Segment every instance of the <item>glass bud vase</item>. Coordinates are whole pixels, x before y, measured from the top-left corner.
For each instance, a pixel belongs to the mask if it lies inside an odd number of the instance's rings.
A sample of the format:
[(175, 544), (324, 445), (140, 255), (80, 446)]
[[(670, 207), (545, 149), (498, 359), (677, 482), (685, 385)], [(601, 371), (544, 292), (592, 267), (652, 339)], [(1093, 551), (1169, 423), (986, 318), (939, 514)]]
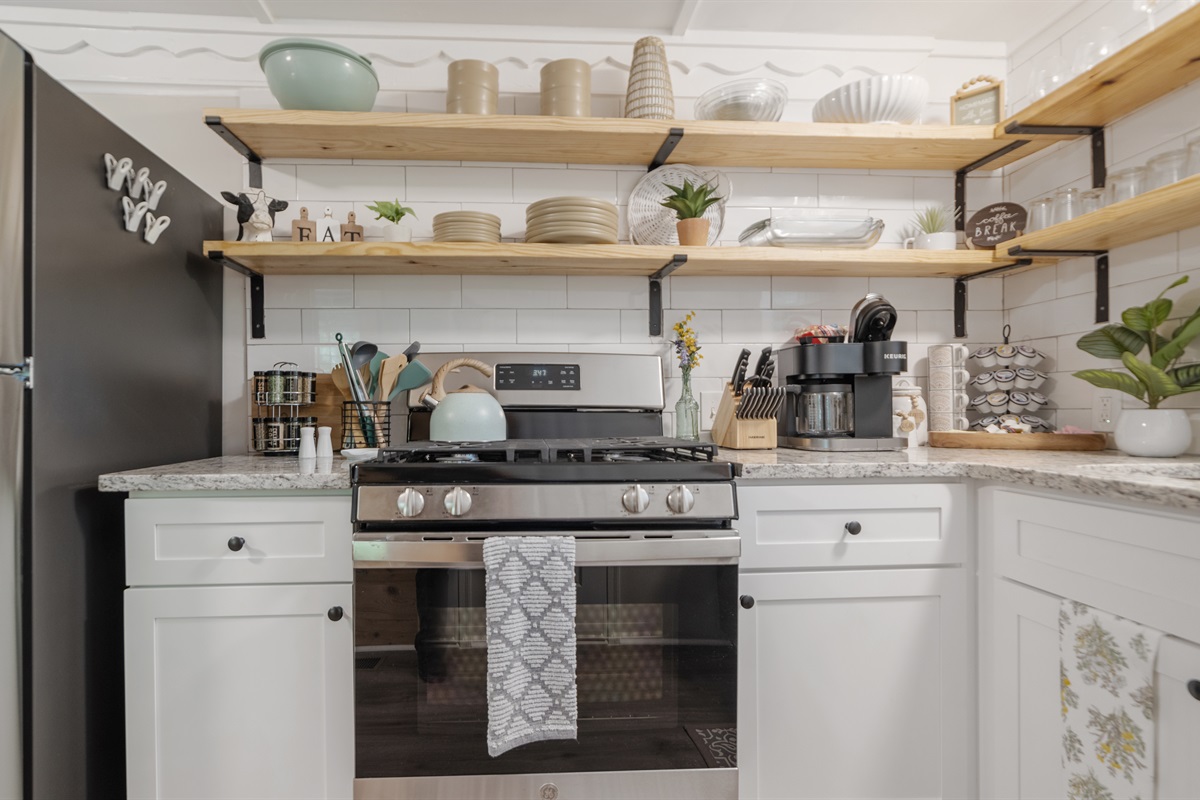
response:
[(682, 373), (682, 385), (680, 397), (675, 406), (675, 420), (676, 438), (694, 441), (699, 441), (699, 404), (692, 393), (690, 371)]

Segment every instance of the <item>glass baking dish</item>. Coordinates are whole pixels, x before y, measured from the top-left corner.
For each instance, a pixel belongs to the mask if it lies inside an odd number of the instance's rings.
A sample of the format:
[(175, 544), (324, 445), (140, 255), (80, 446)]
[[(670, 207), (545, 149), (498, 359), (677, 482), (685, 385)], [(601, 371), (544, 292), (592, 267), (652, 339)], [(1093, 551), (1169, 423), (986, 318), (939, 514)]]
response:
[(739, 236), (739, 243), (743, 246), (771, 246), (827, 248), (869, 248), (878, 242), (884, 229), (884, 221), (869, 217), (775, 217), (758, 221), (747, 227)]

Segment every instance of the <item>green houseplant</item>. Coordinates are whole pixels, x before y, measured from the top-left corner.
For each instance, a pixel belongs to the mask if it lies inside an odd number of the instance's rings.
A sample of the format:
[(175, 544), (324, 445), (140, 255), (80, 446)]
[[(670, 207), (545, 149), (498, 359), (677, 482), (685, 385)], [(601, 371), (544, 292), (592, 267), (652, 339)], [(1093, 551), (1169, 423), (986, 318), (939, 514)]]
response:
[(716, 187), (708, 183), (693, 184), (690, 180), (685, 179), (682, 186), (664, 185), (673, 192), (660, 203), (675, 212), (677, 219), (677, 231), (680, 244), (684, 246), (703, 246), (707, 244), (710, 221), (704, 218), (704, 214), (710, 207), (724, 199), (716, 194)]
[(949, 229), (958, 216), (957, 212), (944, 205), (930, 205), (919, 211), (914, 215), (911, 226), (905, 229), (902, 235), (904, 248), (943, 250), (956, 250), (957, 235)]
[[(1167, 335), (1161, 331), (1172, 316), (1173, 302), (1163, 295), (1188, 281), (1186, 274), (1174, 282), (1147, 304), (1126, 309), (1121, 315), (1122, 324), (1110, 324), (1084, 335), (1076, 342), (1079, 349), (1099, 358), (1120, 360), (1126, 371), (1091, 369), (1074, 372), (1075, 376), (1097, 387), (1123, 392), (1147, 404), (1147, 409), (1125, 409), (1118, 418), (1115, 435), (1118, 448), (1131, 455), (1156, 456), (1176, 456), (1187, 450), (1191, 440), (1191, 429), (1185, 410), (1158, 408), (1163, 400), (1173, 396), (1200, 391), (1200, 363), (1179, 364), (1188, 345), (1200, 335), (1200, 307)], [(1143, 350), (1148, 358), (1142, 359)]]
[(383, 227), (383, 236), (386, 241), (399, 242), (411, 241), (411, 230), (406, 226), (399, 224), (406, 215), (416, 216), (412, 208), (401, 206), (398, 200), (392, 201), (378, 201), (365, 207), (376, 214), (376, 221), (385, 219), (386, 223)]

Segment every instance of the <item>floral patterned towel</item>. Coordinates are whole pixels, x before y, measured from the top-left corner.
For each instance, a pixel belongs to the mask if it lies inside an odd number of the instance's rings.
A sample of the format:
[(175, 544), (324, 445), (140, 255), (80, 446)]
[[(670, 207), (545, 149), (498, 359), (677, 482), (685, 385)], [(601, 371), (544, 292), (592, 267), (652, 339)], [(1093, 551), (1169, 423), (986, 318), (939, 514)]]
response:
[(1155, 763), (1154, 716), (1155, 712), (1154, 663), (1162, 633), (1076, 602), (1063, 600), (1059, 614), (1061, 705), (1063, 720), (1063, 763), (1067, 800), (1150, 800), (1154, 799)]

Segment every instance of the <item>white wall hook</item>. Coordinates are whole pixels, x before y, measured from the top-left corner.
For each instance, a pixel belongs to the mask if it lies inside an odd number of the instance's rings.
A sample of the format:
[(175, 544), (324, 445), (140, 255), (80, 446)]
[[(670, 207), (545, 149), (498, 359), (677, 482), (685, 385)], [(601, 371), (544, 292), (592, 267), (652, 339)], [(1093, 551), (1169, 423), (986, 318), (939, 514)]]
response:
[(143, 216), (147, 213), (148, 207), (147, 203), (143, 201), (135, 204), (132, 199), (127, 196), (121, 198), (124, 211), (125, 225), (126, 230), (130, 232), (136, 232), (140, 225)]
[(148, 184), (146, 190), (147, 196), (147, 200), (150, 210), (157, 210), (158, 204), (168, 186), (166, 180), (161, 180), (151, 185)]
[(107, 152), (104, 156), (108, 188), (115, 191), (121, 191), (133, 169), (132, 158), (117, 159)]
[(131, 197), (136, 200), (140, 198), (145, 190), (147, 193), (151, 185), (149, 178), (149, 167), (144, 167), (137, 170), (135, 174), (131, 171), (128, 177), (129, 188), (128, 192)]
[(145, 241), (150, 244), (156, 243), (160, 235), (171, 224), (171, 218), (168, 216), (155, 217), (152, 213), (147, 213), (144, 237)]

